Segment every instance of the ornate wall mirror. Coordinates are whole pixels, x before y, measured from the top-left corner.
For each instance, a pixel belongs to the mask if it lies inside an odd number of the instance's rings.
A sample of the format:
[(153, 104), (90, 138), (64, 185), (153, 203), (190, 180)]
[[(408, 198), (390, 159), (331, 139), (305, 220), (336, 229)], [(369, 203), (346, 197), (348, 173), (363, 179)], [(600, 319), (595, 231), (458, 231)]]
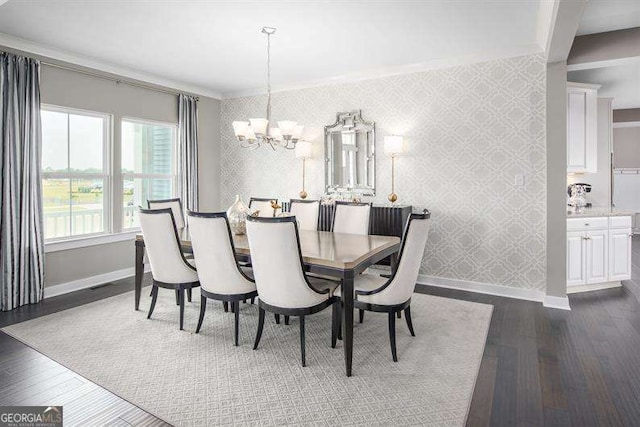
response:
[(364, 121), (359, 110), (357, 111), (337, 113), (336, 123), (325, 127), (325, 190), (327, 194), (331, 194), (345, 191), (359, 193), (366, 196), (375, 196), (375, 123)]

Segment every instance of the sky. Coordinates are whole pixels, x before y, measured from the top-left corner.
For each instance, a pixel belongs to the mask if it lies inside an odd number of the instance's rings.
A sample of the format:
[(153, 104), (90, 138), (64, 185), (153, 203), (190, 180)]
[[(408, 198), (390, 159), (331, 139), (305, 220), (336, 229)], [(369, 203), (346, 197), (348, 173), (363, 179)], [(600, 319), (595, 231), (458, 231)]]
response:
[[(71, 169), (81, 170), (94, 169), (101, 170), (103, 166), (103, 159), (104, 151), (103, 147), (104, 133), (103, 119), (99, 117), (94, 117), (42, 110), (42, 134), (43, 140), (42, 167), (44, 171), (50, 170), (55, 171), (66, 171), (68, 162)], [(122, 168), (126, 170), (134, 170), (134, 127), (140, 125), (129, 122), (122, 122)], [(69, 135), (70, 157), (67, 141), (68, 131)]]

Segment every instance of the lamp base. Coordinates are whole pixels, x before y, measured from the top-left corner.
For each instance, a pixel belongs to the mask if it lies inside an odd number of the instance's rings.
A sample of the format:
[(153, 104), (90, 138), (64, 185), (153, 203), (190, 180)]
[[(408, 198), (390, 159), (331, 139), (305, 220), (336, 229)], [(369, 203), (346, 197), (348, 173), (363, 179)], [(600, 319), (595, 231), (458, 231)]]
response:
[(306, 199), (308, 195), (306, 191), (304, 190), (302, 190), (299, 194), (300, 198), (302, 199)]
[(396, 202), (398, 198), (398, 196), (394, 193), (392, 193), (388, 195), (388, 200), (392, 203)]

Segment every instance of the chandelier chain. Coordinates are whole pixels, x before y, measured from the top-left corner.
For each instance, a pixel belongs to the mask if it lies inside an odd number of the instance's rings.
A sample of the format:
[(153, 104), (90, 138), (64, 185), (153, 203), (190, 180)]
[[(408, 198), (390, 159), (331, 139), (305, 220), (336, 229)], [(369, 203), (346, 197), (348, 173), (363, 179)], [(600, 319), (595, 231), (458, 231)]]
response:
[[(271, 121), (271, 83), (270, 60), (270, 38), (271, 34), (267, 33), (267, 97), (268, 95), (267, 104), (267, 120)], [(267, 129), (267, 134), (269, 134), (269, 129)]]

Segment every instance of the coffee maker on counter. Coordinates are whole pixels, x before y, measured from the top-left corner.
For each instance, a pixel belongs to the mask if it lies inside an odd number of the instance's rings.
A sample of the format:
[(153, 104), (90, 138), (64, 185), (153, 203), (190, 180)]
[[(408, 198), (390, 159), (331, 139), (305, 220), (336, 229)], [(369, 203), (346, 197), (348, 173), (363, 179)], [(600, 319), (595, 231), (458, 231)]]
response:
[(586, 207), (590, 207), (591, 203), (586, 203), (586, 193), (591, 192), (592, 188), (591, 184), (583, 183), (574, 183), (569, 185), (567, 191), (569, 196), (569, 200), (568, 205), (573, 207), (576, 209), (580, 209)]

